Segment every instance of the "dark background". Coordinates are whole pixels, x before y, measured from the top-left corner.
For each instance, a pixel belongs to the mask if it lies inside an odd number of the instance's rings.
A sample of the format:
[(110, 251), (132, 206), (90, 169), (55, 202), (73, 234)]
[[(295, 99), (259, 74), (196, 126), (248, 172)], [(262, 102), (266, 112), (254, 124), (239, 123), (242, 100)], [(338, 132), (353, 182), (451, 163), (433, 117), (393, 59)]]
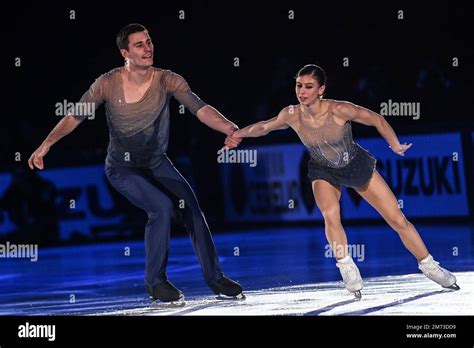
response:
[[(2, 10), (4, 72), (3, 113), (0, 135), (2, 153), (0, 171), (11, 172), (27, 165), (28, 158), (59, 120), (54, 114), (55, 104), (64, 100), (77, 101), (99, 75), (123, 64), (114, 40), (120, 27), (132, 22), (139, 22), (147, 27), (155, 45), (155, 66), (173, 70), (185, 78), (195, 93), (241, 127), (274, 116), (285, 106), (297, 103), (294, 92), (294, 75), (304, 64), (315, 63), (325, 68), (328, 76), (327, 97), (350, 101), (379, 112), (381, 101), (421, 102), (421, 118), (393, 117), (388, 120), (398, 134), (446, 131), (472, 131), (473, 49), (469, 29), (474, 13), (470, 8), (423, 2), (418, 3), (326, 2), (305, 1), (280, 3), (196, 1), (150, 2), (80, 2), (76, 1), (26, 4), (17, 1)], [(192, 167), (186, 173), (195, 186), (201, 205), (213, 227), (223, 226), (223, 201), (216, 152), (223, 144), (224, 136), (208, 128), (187, 112), (185, 116), (178, 114), (178, 103), (173, 100), (169, 155), (172, 159), (182, 156), (190, 156)], [(103, 106), (97, 111), (95, 120), (86, 122), (52, 148), (45, 160), (46, 168), (102, 164), (105, 158), (108, 139), (104, 110)], [(264, 138), (245, 140), (245, 144), (299, 142), (292, 130), (272, 133)], [(378, 136), (376, 129), (354, 124), (354, 137)], [(288, 20), (288, 10), (294, 10), (295, 20)], [(21, 152), (22, 162), (15, 162), (15, 152)], [(452, 67), (453, 57), (459, 58), (459, 67)], [(179, 20), (179, 10), (185, 10), (185, 20)], [(15, 57), (21, 57), (21, 67), (15, 67)], [(349, 67), (343, 67), (343, 57), (349, 58)], [(234, 67), (234, 57), (239, 57), (240, 67)], [(404, 19), (398, 19), (398, 10), (403, 10)], [(70, 19), (70, 10), (75, 10), (75, 19)]]

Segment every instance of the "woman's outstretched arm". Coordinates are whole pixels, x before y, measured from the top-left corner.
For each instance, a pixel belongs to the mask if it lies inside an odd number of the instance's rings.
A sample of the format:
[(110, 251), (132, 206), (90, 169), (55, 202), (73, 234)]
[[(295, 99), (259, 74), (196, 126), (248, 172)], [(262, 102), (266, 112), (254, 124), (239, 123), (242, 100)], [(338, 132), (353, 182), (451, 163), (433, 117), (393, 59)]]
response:
[(262, 121), (249, 125), (242, 129), (236, 131), (231, 135), (236, 138), (253, 137), (258, 137), (263, 136), (274, 130), (287, 129), (289, 126), (287, 122), (288, 113), (286, 107), (277, 116), (272, 118), (268, 120)]
[(412, 145), (412, 143), (408, 144), (400, 144), (396, 133), (382, 115), (360, 106), (347, 102), (339, 102), (334, 109), (334, 115), (345, 120), (354, 121), (369, 126), (374, 126), (383, 138), (386, 140), (393, 152), (403, 156), (405, 151), (409, 149)]

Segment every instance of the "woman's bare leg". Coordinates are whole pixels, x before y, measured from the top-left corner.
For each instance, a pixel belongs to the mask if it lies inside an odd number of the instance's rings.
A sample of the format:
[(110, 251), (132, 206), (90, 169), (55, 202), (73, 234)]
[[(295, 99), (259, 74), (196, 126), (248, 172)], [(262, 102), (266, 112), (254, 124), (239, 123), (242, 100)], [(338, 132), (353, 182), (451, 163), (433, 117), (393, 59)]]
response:
[(428, 250), (414, 226), (408, 221), (400, 209), (397, 200), (389, 187), (381, 175), (375, 171), (368, 183), (363, 187), (355, 189), (361, 196), (379, 212), (386, 221), (399, 235), (406, 248), (420, 261), (429, 255)]
[(340, 206), (339, 202), (341, 195), (341, 186), (335, 186), (324, 180), (314, 180), (312, 183), (313, 192), (316, 203), (322, 214), (324, 219), (326, 236), (330, 246), (337, 260), (344, 258), (347, 254), (347, 237), (341, 223), (340, 212)]
[(348, 253), (348, 246), (347, 237), (341, 223), (340, 210), (340, 206), (339, 202), (341, 194), (341, 187), (333, 185), (323, 180), (314, 180), (312, 184), (314, 196), (318, 207), (322, 213), (324, 219), (326, 236), (330, 246), (337, 260), (336, 264), (340, 271), (346, 289), (355, 295), (356, 299), (361, 300), (361, 291), (363, 287), (363, 282), (359, 270)]

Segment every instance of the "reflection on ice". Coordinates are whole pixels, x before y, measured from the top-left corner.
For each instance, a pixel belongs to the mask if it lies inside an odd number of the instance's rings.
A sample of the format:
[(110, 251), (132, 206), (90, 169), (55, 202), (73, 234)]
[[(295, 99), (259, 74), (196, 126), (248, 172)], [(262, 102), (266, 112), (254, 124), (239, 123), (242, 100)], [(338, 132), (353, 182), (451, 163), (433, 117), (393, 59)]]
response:
[(201, 297), (187, 298), (185, 308), (173, 309), (157, 306), (151, 306), (134, 309), (114, 311), (105, 314), (110, 315), (263, 315), (474, 315), (474, 307), (472, 300), (474, 293), (474, 272), (459, 272), (455, 274), (461, 287), (461, 291), (454, 291), (442, 288), (427, 279), (422, 274), (380, 277), (365, 279), (365, 287), (362, 292), (363, 296), (361, 301), (356, 301), (350, 293), (346, 291), (341, 282), (332, 282), (273, 288), (257, 291), (246, 292), (247, 299), (243, 301), (219, 300), (214, 297)]

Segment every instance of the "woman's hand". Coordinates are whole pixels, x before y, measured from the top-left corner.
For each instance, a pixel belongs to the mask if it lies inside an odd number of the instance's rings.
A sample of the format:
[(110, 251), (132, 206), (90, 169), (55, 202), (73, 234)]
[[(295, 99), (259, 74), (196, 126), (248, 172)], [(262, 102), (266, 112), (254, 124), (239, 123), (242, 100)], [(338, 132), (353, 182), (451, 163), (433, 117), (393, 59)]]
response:
[(404, 156), (404, 152), (408, 150), (413, 144), (412, 143), (408, 144), (404, 143), (405, 144), (398, 144), (400, 145), (394, 148), (393, 148), (390, 146), (388, 147), (392, 149), (392, 151), (400, 155), (400, 156)]

